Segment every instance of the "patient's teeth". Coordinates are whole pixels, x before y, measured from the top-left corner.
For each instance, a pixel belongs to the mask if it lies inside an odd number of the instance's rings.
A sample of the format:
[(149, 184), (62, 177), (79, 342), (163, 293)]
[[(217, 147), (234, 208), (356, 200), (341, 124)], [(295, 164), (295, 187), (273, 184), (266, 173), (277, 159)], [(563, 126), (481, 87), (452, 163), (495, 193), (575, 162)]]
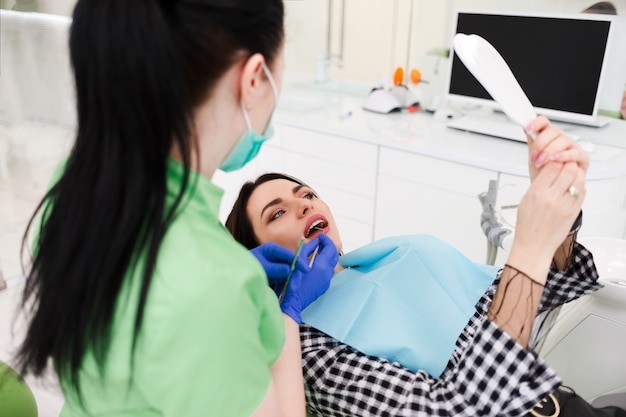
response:
[(311, 235), (313, 231), (318, 230), (323, 231), (323, 229), (325, 224), (324, 220), (323, 220), (320, 219), (313, 222), (307, 233), (307, 237)]

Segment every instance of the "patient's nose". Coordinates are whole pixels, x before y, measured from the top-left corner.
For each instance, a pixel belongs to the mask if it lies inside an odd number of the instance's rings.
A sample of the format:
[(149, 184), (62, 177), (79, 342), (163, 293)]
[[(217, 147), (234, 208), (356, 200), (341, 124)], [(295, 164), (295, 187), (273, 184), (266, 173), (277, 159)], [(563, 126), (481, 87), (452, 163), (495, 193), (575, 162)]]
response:
[(301, 199), (299, 205), (298, 209), (298, 213), (301, 217), (305, 216), (312, 207), (312, 203), (311, 200), (303, 199)]

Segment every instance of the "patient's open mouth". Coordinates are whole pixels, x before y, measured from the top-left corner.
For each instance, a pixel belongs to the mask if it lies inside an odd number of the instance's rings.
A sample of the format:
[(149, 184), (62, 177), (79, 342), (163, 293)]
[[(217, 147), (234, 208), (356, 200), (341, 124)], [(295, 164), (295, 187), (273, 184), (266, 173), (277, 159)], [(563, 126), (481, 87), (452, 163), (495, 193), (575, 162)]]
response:
[(328, 223), (323, 219), (318, 219), (311, 223), (311, 224), (305, 234), (305, 237), (308, 238), (312, 235), (318, 231), (323, 231), (328, 225)]

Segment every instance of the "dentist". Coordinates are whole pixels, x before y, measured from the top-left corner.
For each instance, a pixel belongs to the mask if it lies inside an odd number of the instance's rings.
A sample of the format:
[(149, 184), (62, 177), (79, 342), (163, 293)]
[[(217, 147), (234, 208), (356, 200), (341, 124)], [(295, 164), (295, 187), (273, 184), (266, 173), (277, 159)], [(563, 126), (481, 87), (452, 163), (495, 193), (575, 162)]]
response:
[[(300, 311), (327, 290), (333, 270), (297, 262), (285, 301), (279, 306), (260, 263), (242, 246), (236, 243), (217, 217), (223, 192), (210, 181), (216, 169), (231, 171), (241, 167), (254, 157), (271, 132), (269, 120), (276, 106), (283, 73), (284, 13), (282, 0), (78, 0), (70, 33), (70, 53), (76, 88), (78, 123), (76, 141), (69, 157), (58, 170), (28, 229), (36, 234), (23, 303), (32, 318), (17, 357), (21, 372), (41, 375), (51, 361), (58, 374), (66, 400), (61, 416), (305, 416), (298, 323)], [(333, 245), (326, 245), (319, 255), (333, 264), (338, 256)]]

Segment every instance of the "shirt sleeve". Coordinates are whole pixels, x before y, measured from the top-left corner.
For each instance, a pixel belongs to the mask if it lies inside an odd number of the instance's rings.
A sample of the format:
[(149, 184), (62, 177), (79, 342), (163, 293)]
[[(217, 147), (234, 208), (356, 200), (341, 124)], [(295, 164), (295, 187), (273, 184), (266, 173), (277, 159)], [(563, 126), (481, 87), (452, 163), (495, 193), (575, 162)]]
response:
[(553, 269), (551, 269), (543, 292), (539, 310), (540, 312), (552, 309), (585, 295), (596, 291), (603, 287), (598, 281), (598, 275), (591, 252), (576, 241), (573, 248), (572, 260), (570, 268), (564, 272)]
[(145, 342), (138, 372), (138, 381), (150, 403), (155, 405), (165, 416), (177, 416), (182, 409), (189, 416), (246, 416), (252, 413), (265, 396), (271, 380), (270, 368), (278, 356), (284, 343), (284, 322), (273, 293), (266, 284), (260, 266), (249, 267), (250, 262), (240, 260), (236, 266), (220, 270), (215, 267), (210, 274), (224, 278), (216, 285), (206, 285), (206, 274), (199, 273), (190, 278), (179, 278), (181, 286), (162, 288), (160, 283), (155, 285), (144, 329)]

